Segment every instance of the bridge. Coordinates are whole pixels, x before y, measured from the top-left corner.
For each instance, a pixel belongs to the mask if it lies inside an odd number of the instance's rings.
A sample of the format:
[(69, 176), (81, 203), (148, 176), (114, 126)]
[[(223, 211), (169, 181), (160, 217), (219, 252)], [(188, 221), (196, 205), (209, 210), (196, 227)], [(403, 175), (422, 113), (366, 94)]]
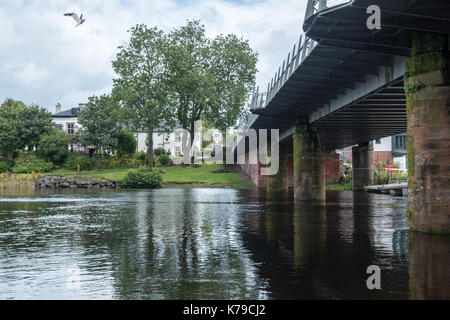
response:
[[(298, 41), (274, 74), (264, 89), (256, 88), (250, 106), (251, 115), (241, 125), (241, 129), (280, 129), (280, 169), (276, 175), (264, 177), (260, 174), (261, 164), (242, 164), (242, 168), (259, 186), (272, 190), (282, 190), (293, 186), (296, 200), (325, 200), (326, 159), (331, 151), (353, 145), (353, 188), (358, 189), (373, 184), (372, 146), (370, 141), (408, 131), (409, 213), (411, 229), (435, 232), (450, 232), (450, 131), (450, 2), (446, 0), (308, 0), (302, 32)], [(373, 12), (367, 9), (374, 5), (381, 9), (381, 29), (369, 29), (367, 21)], [(238, 143), (247, 141), (243, 137)]]

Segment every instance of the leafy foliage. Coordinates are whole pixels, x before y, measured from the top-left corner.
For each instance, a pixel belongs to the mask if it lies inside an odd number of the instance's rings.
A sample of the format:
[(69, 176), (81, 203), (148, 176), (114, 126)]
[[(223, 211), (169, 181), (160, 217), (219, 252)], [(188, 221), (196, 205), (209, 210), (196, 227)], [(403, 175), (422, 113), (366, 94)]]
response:
[(162, 186), (162, 178), (158, 171), (148, 172), (144, 167), (140, 167), (142, 168), (130, 170), (125, 177), (120, 183), (122, 187), (129, 188), (156, 188)]
[(23, 150), (27, 145), (30, 149), (33, 147), (38, 145), (40, 136), (52, 127), (52, 123), (51, 114), (44, 109), (34, 105), (28, 106), (21, 102), (10, 99), (7, 99), (4, 103), (0, 105), (0, 153), (11, 159), (17, 150)]
[(124, 114), (131, 124), (136, 128), (146, 128), (148, 135), (148, 154), (149, 170), (151, 171), (153, 167), (153, 139), (152, 134), (154, 128), (158, 127), (163, 123), (169, 124), (173, 122), (173, 115), (171, 105), (168, 101), (169, 90), (167, 79), (167, 69), (165, 56), (167, 48), (167, 39), (163, 32), (155, 28), (149, 28), (142, 24), (134, 27), (129, 30), (131, 36), (129, 42), (123, 46), (119, 47), (119, 51), (116, 58), (113, 62), (113, 66), (114, 70), (119, 77), (114, 80), (113, 96), (117, 97), (123, 107)]
[(0, 173), (1, 173), (9, 172), (10, 171), (12, 167), (12, 163), (10, 161), (6, 160), (0, 160)]
[(89, 102), (79, 113), (78, 121), (82, 128), (78, 130), (74, 140), (83, 145), (93, 145), (98, 150), (103, 149), (116, 150), (118, 145), (118, 126), (120, 117), (117, 103), (108, 95), (103, 95), (98, 97), (96, 96), (89, 97)]
[(50, 128), (47, 133), (45, 133), (40, 137), (38, 154), (43, 158), (56, 164), (63, 164), (69, 155), (68, 146), (70, 141), (67, 135), (63, 132), (55, 128)]
[(131, 154), (135, 153), (137, 146), (137, 141), (132, 132), (123, 130), (119, 130), (118, 137), (117, 152), (120, 156), (126, 154)]
[(93, 168), (94, 165), (92, 159), (86, 156), (80, 155), (71, 154), (67, 159), (64, 165), (65, 168), (73, 170), (77, 170), (78, 166), (80, 167), (80, 170), (87, 170)]
[(154, 149), (154, 153), (156, 156), (167, 155), (165, 154), (170, 154), (170, 150), (169, 152), (164, 149), (163, 147), (159, 147), (159, 148)]
[(135, 157), (131, 157), (125, 154), (121, 156), (108, 157), (104, 158), (99, 158), (94, 160), (94, 167), (97, 168), (105, 168), (109, 169), (116, 168), (122, 168), (139, 167), (145, 164), (145, 160), (136, 159)]
[(165, 154), (163, 154), (158, 158), (158, 162), (160, 166), (169, 166), (173, 165), (173, 163), (170, 156)]
[(49, 162), (37, 157), (36, 153), (22, 153), (22, 151), (16, 159), (14, 167), (12, 168), (12, 172), (16, 174), (27, 173), (34, 173), (32, 172), (39, 173), (48, 172), (52, 170), (54, 166), (53, 162)]
[(257, 55), (250, 47), (247, 41), (232, 34), (226, 36), (220, 35), (213, 39), (206, 38), (204, 26), (198, 21), (188, 21), (187, 25), (175, 30), (168, 35), (170, 45), (167, 56), (170, 79), (171, 99), (176, 107), (177, 119), (182, 126), (191, 132), (191, 143), (193, 139), (194, 123), (201, 119), (222, 131), (235, 124), (242, 111), (249, 92), (255, 81)]

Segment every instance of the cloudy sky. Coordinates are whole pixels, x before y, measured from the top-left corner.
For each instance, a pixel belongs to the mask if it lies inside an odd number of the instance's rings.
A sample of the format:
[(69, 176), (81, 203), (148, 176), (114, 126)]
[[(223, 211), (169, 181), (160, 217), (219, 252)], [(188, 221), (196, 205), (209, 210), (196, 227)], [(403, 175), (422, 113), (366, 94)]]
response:
[[(218, 34), (234, 33), (248, 39), (253, 49), (259, 53), (259, 57), (257, 83), (264, 87), (298, 39), (307, 0), (107, 0), (0, 0), (0, 102), (9, 97), (29, 103), (34, 103), (47, 108), (53, 112), (55, 104), (59, 102), (66, 109), (85, 101), (90, 95), (107, 93), (111, 90), (114, 74), (111, 64), (117, 51), (117, 47), (128, 40), (127, 30), (132, 26), (139, 23), (155, 26), (167, 31), (184, 24), (189, 19), (200, 19), (206, 28), (208, 35), (212, 37)], [(87, 21), (75, 29), (75, 20), (62, 16), (66, 12), (83, 13)]]

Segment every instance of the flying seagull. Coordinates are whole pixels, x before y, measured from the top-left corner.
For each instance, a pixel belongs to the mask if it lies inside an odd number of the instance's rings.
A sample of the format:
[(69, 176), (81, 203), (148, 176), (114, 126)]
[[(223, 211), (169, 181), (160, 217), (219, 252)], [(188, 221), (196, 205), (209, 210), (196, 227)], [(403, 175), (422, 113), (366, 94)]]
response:
[(76, 27), (84, 23), (85, 21), (85, 19), (83, 19), (83, 15), (79, 16), (75, 13), (67, 13), (63, 15), (65, 16), (69, 16), (73, 18), (74, 18), (74, 19), (77, 23), (78, 24), (74, 27)]

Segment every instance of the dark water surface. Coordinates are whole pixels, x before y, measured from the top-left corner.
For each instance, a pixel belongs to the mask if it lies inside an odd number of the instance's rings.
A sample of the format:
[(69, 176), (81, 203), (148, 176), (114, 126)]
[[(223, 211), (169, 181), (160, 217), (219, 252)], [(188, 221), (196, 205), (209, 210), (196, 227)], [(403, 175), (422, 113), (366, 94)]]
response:
[[(14, 195), (0, 195), (0, 299), (306, 299), (371, 299), (450, 298), (450, 238), (409, 232), (406, 214), (407, 199), (385, 195), (345, 192), (328, 192), (326, 204), (294, 204), (292, 194), (268, 194), (255, 190), (213, 189), (163, 189), (139, 191), (76, 191)], [(366, 284), (368, 265), (378, 265), (381, 269), (381, 290), (368, 290)]]

